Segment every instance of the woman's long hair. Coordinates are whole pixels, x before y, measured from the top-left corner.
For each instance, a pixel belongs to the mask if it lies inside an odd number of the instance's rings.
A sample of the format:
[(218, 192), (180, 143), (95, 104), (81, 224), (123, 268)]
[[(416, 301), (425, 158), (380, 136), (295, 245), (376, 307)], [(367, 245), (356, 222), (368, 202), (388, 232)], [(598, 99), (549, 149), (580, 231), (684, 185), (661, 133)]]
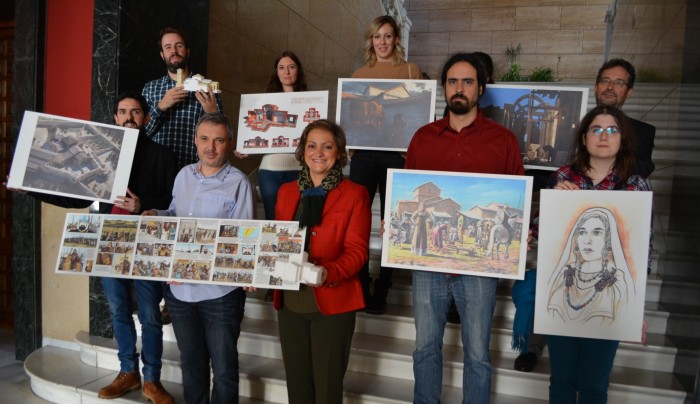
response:
[(372, 68), (376, 64), (377, 60), (376, 54), (372, 44), (372, 37), (383, 25), (388, 24), (392, 27), (396, 41), (391, 58), (393, 65), (397, 66), (405, 62), (405, 52), (401, 43), (400, 29), (393, 17), (384, 15), (376, 18), (370, 23), (364, 37), (365, 40), (364, 53), (365, 64)]
[(273, 72), (267, 84), (265, 93), (284, 92), (282, 84), (279, 78), (277, 69), (281, 58), (288, 57), (293, 60), (297, 67), (298, 74), (297, 75), (297, 79), (293, 87), (294, 92), (307, 90), (307, 86), (303, 67), (298, 57), (292, 51), (283, 51), (275, 60), (273, 68)]
[(614, 162), (612, 169), (620, 178), (620, 182), (626, 182), (633, 170), (635, 162), (635, 154), (633, 138), (634, 135), (631, 123), (625, 114), (620, 110), (614, 107), (608, 106), (597, 106), (587, 113), (582, 120), (577, 130), (573, 154), (572, 165), (579, 173), (585, 173), (591, 169), (590, 160), (591, 157), (585, 145), (585, 137), (591, 124), (596, 117), (600, 115), (609, 115), (613, 117), (620, 131), (621, 140), (619, 149)]

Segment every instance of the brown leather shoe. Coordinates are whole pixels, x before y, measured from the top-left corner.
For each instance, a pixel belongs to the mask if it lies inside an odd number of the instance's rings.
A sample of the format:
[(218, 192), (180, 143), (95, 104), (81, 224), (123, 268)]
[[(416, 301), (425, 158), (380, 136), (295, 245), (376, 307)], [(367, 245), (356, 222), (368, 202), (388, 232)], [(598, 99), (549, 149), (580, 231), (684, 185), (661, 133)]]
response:
[(147, 400), (151, 401), (155, 404), (174, 404), (175, 401), (172, 395), (167, 392), (159, 381), (154, 382), (143, 382), (143, 395)]
[(104, 399), (112, 399), (120, 397), (131, 391), (138, 390), (141, 386), (141, 381), (139, 372), (132, 372), (130, 373), (120, 372), (111, 384), (100, 389), (98, 393), (98, 397)]

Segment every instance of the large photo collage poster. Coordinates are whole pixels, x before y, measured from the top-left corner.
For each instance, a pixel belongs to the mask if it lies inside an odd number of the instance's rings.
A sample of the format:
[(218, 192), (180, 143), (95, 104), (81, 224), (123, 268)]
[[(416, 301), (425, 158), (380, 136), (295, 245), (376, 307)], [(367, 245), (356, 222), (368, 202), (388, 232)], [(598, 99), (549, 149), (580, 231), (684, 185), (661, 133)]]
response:
[(189, 218), (142, 216), (82, 214), (68, 213), (66, 218), (57, 265), (56, 273), (65, 273), (143, 279), (283, 289), (299, 289), (299, 274), (283, 276), (276, 263), (286, 261), (301, 264), (305, 234), (295, 222)]

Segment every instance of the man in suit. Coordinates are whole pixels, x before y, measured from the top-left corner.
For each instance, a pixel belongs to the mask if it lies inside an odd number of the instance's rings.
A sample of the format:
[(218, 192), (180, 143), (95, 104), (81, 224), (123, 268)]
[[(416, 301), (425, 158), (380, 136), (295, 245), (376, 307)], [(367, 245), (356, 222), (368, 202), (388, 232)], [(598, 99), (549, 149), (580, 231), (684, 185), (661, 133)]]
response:
[[(627, 98), (633, 94), (633, 89), (636, 76), (634, 65), (623, 59), (616, 58), (610, 60), (602, 65), (598, 72), (594, 89), (597, 106), (613, 106), (621, 109)], [(636, 151), (635, 169), (633, 173), (646, 178), (654, 171), (655, 167), (652, 161), (652, 153), (654, 145), (655, 127), (642, 121), (630, 118), (633, 128)]]

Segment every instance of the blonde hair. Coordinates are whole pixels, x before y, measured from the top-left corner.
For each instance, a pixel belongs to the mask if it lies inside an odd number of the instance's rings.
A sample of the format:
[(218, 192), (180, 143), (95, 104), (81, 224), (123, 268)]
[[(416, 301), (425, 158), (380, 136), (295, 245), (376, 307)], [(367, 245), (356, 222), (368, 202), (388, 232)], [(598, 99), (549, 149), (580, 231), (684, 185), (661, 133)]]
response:
[(369, 67), (373, 67), (377, 61), (376, 53), (372, 45), (372, 37), (383, 25), (388, 24), (392, 27), (396, 41), (391, 58), (393, 65), (397, 66), (404, 63), (405, 52), (401, 43), (400, 29), (393, 17), (385, 15), (375, 18), (370, 24), (365, 34), (364, 40), (365, 38), (364, 54), (365, 62)]

